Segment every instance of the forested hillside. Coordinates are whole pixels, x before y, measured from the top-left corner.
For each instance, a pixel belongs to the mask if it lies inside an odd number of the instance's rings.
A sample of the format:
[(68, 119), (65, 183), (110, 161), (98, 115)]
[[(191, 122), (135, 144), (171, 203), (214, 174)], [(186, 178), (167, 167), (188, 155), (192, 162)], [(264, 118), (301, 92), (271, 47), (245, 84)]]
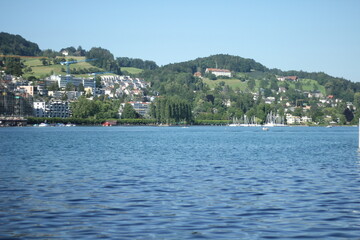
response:
[(3, 32), (1, 32), (0, 35), (0, 55), (13, 55), (32, 56), (36, 56), (40, 54), (41, 52), (37, 44), (26, 40), (22, 37), (19, 35), (15, 35)]
[[(333, 77), (325, 73), (321, 72), (288, 71), (284, 71), (277, 69), (269, 69), (261, 64), (252, 59), (240, 58), (242, 57), (222, 54), (220, 54), (184, 62), (166, 65), (154, 71), (146, 71), (142, 73), (142, 76), (147, 78), (152, 82), (155, 89), (163, 94), (175, 94), (177, 91), (179, 95), (183, 95), (183, 90), (178, 88), (184, 88), (188, 91), (199, 90), (204, 87), (203, 82), (197, 79), (192, 75), (196, 72), (199, 72), (206, 77), (205, 72), (206, 68), (219, 68), (231, 70), (233, 74), (233, 79), (237, 79), (243, 82), (252, 79), (260, 81), (266, 80), (269, 84), (273, 81), (276, 81), (276, 76), (296, 76), (301, 79), (311, 79), (316, 81), (319, 85), (324, 86), (326, 90), (326, 94), (349, 101), (353, 101), (354, 93), (360, 91), (360, 83), (355, 83), (345, 79)], [(228, 78), (225, 77), (221, 79), (226, 84)]]
[(335, 97), (343, 99), (347, 101), (353, 101), (354, 99), (353, 97), (355, 93), (360, 91), (360, 82), (352, 82), (346, 79), (333, 77), (325, 73), (321, 72), (311, 72), (311, 73), (303, 71), (282, 71), (278, 69), (271, 69), (269, 72), (277, 75), (288, 76), (294, 75), (304, 79), (312, 79), (317, 81), (318, 83), (326, 88), (327, 94), (336, 96)]
[(263, 72), (268, 70), (266, 67), (252, 59), (248, 59), (237, 56), (235, 56), (224, 54), (220, 54), (214, 55), (208, 57), (200, 58), (193, 60), (180, 63), (170, 64), (163, 66), (162, 69), (177, 72), (187, 72), (192, 74), (196, 72), (204, 72), (206, 68), (216, 68), (227, 69), (234, 72), (242, 72), (259, 71)]

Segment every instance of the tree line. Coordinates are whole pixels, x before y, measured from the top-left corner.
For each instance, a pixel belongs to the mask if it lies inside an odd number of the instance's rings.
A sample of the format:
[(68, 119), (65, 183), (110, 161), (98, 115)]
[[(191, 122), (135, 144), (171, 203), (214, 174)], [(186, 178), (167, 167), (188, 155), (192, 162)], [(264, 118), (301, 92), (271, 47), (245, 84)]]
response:
[(147, 70), (153, 70), (158, 68), (158, 66), (154, 61), (144, 60), (137, 58), (119, 57), (115, 59), (116, 60), (119, 66), (122, 67), (132, 67)]
[(103, 119), (118, 118), (118, 112), (120, 105), (121, 100), (102, 100), (98, 99), (92, 100), (87, 99), (85, 96), (81, 96), (76, 102), (72, 102), (70, 107), (71, 107), (72, 116), (75, 118), (86, 118)]
[(185, 100), (181, 99), (177, 97), (159, 97), (151, 104), (150, 111), (150, 116), (155, 119), (156, 119), (157, 123), (168, 124), (178, 124), (183, 123), (187, 124), (191, 123), (193, 119), (192, 114), (192, 110), (191, 103)]

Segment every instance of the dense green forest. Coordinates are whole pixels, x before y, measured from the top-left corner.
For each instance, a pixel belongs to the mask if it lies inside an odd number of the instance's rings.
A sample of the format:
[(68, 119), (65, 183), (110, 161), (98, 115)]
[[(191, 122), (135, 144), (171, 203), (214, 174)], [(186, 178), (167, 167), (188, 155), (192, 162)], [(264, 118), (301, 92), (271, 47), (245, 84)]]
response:
[(158, 68), (158, 66), (154, 61), (144, 60), (137, 58), (119, 57), (115, 59), (116, 60), (119, 66), (122, 67), (132, 67), (142, 69), (153, 70)]
[(0, 55), (12, 55), (33, 56), (38, 56), (41, 52), (39, 46), (35, 43), (28, 41), (19, 35), (15, 35), (3, 32), (1, 32), (0, 35)]

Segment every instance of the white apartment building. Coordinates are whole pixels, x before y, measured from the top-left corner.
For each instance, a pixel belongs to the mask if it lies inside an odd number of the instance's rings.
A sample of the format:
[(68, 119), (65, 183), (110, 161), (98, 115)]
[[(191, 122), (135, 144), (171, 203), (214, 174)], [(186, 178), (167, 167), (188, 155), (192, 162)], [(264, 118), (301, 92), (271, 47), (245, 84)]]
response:
[(33, 112), (36, 117), (53, 117), (66, 118), (71, 116), (70, 105), (69, 107), (69, 102), (65, 101), (55, 100), (51, 101), (47, 103), (43, 102), (34, 102), (33, 105)]
[(83, 84), (84, 88), (89, 87), (93, 88), (94, 86), (94, 79), (92, 78), (76, 78), (71, 75), (64, 75), (66, 76), (60, 75), (51, 75), (50, 77), (50, 81), (53, 81), (58, 83), (59, 88), (65, 88), (67, 84), (67, 83), (71, 83), (78, 88), (79, 84)]
[(33, 110), (34, 116), (39, 117), (46, 117), (45, 109), (46, 105), (46, 103), (44, 102), (33, 102)]

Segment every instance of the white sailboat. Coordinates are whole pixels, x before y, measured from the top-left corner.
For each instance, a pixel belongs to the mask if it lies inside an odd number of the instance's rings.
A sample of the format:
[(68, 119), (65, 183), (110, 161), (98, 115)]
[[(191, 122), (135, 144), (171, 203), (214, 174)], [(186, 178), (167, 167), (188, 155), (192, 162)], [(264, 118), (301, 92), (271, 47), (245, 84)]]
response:
[(269, 127), (273, 127), (277, 126), (277, 127), (281, 126), (285, 126), (284, 121), (284, 117), (282, 116), (277, 115), (279, 114), (274, 114), (271, 112), (268, 114), (267, 115), (266, 121), (264, 125), (264, 126)]

